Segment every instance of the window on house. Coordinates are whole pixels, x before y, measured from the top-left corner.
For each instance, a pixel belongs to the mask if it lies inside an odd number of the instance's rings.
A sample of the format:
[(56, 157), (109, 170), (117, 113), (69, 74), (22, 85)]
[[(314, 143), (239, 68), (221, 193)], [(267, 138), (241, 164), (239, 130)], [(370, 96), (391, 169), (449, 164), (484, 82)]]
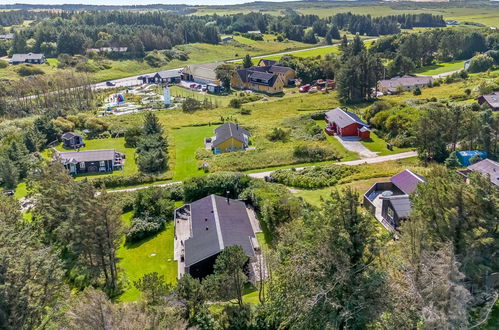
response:
[(394, 217), (394, 212), (392, 208), (388, 207), (387, 212), (388, 217), (391, 219), (395, 218)]
[(80, 162), (79, 166), (81, 170), (82, 169), (85, 169), (85, 162)]
[(100, 161), (100, 165), (101, 167), (105, 167), (106, 163), (105, 165), (105, 161)]

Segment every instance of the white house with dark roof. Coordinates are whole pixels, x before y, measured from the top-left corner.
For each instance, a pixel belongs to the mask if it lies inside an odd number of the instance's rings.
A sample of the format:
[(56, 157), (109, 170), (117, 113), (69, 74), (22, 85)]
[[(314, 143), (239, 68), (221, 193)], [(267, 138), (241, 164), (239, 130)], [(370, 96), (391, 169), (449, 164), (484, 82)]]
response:
[(14, 65), (23, 63), (36, 64), (41, 64), (45, 63), (45, 57), (43, 54), (35, 53), (29, 53), (25, 54), (13, 54), (11, 59), (9, 62)]
[(410, 91), (419, 88), (430, 87), (433, 83), (433, 78), (430, 76), (415, 76), (405, 75), (401, 77), (394, 77), (390, 79), (380, 80), (377, 85), (377, 89), (384, 94), (394, 94), (400, 91)]
[(255, 260), (255, 256), (260, 254), (260, 248), (255, 233), (260, 231), (254, 212), (242, 201), (214, 195), (210, 195), (174, 210), (175, 223), (174, 258), (178, 263), (178, 279), (187, 273), (196, 278), (203, 278), (213, 272), (213, 268), (216, 258), (226, 247), (240, 245), (250, 260), (250, 265)]

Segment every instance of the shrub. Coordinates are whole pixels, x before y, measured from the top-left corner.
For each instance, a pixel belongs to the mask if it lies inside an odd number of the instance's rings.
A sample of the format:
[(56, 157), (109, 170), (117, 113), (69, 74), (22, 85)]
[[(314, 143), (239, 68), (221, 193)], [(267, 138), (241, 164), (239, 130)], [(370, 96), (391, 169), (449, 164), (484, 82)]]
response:
[(282, 141), (284, 142), (288, 140), (289, 136), (289, 132), (282, 129), (278, 127), (274, 128), (273, 128), (271, 132), (267, 135), (268, 140), (275, 142), (276, 141)]
[(112, 188), (144, 184), (152, 183), (158, 181), (162, 181), (166, 180), (171, 179), (171, 177), (163, 176), (157, 176), (144, 174), (140, 174), (126, 175), (116, 175), (97, 177), (88, 180), (93, 184), (94, 187), (99, 188), (101, 187)]
[(132, 224), (126, 236), (127, 243), (137, 242), (143, 239), (151, 236), (163, 229), (165, 222), (166, 222), (164, 218), (146, 216), (143, 218), (136, 218), (132, 219)]
[(420, 88), (419, 87), (415, 87), (417, 88), (413, 90), (413, 95), (418, 96), (416, 95), (421, 95), (422, 93)]
[(310, 115), (302, 115), (302, 116), (291, 118), (287, 118), (283, 120), (283, 126), (290, 128), (290, 135), (296, 139), (305, 140), (314, 140), (316, 141), (321, 140), (325, 140), (326, 138), (325, 134), (322, 128), (318, 125), (317, 125), (316, 121), (310, 118)]
[(133, 206), (135, 218), (147, 215), (154, 217), (168, 217), (172, 215), (175, 207), (173, 198), (180, 198), (174, 192), (174, 190), (170, 190), (166, 187), (150, 187), (152, 188), (143, 189), (138, 191)]
[(309, 167), (298, 171), (282, 170), (278, 170), (272, 173), (272, 177), (275, 181), (275, 182), (290, 186), (309, 189), (316, 189), (335, 185), (341, 179), (343, 179), (351, 175), (359, 172), (359, 170), (355, 167), (332, 165), (327, 165), (323, 166)]
[(222, 196), (227, 196), (227, 192), (229, 192), (229, 198), (238, 198), (239, 194), (250, 185), (251, 178), (241, 173), (223, 172), (218, 172), (202, 177), (198, 177), (187, 179), (183, 185), (183, 200), (186, 202), (191, 202), (211, 194), (216, 194)]
[(4, 60), (0, 60), (0, 68), (6, 68), (9, 64), (8, 62)]
[(17, 72), (20, 76), (25, 77), (25, 76), (42, 75), (46, 73), (40, 68), (34, 67), (30, 65), (22, 65), (22, 66), (18, 68)]
[(468, 71), (474, 73), (487, 71), (489, 69), (494, 65), (494, 60), (490, 55), (486, 54), (480, 54), (478, 55), (477, 55), (471, 59), (470, 64), (468, 68)]
[(152, 67), (159, 67), (164, 64), (166, 62), (164, 57), (158, 53), (156, 52), (149, 52), (144, 58), (144, 59), (147, 63), (149, 65)]
[(201, 109), (201, 104), (202, 103), (194, 98), (187, 97), (189, 98), (186, 98), (182, 105), (182, 108), (183, 112), (187, 112), (187, 113), (191, 112), (195, 112), (197, 110)]
[(293, 151), (294, 157), (306, 160), (313, 161), (321, 161), (330, 159), (334, 159), (338, 160), (341, 158), (337, 151), (333, 148), (327, 148), (319, 145), (311, 144), (302, 144), (295, 147)]
[(128, 128), (127, 128), (124, 134), (125, 140), (125, 146), (128, 147), (133, 147), (133, 148), (137, 147), (137, 145), (142, 133), (142, 128), (139, 126), (133, 126)]
[(252, 111), (251, 109), (245, 108), (241, 108), (240, 113), (242, 115), (251, 115)]
[(83, 72), (92, 73), (96, 72), (100, 70), (100, 68), (93, 64), (88, 62), (81, 62), (76, 65), (75, 70), (78, 72)]
[(235, 108), (237, 109), (241, 107), (242, 103), (240, 99), (238, 98), (234, 98), (230, 100), (229, 105), (230, 107)]

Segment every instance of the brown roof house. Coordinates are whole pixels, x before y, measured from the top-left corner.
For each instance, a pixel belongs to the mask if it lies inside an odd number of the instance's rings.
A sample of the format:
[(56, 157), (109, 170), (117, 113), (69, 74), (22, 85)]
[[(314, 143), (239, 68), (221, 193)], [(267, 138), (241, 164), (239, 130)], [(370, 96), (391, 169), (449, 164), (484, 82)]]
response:
[(250, 273), (256, 256), (260, 254), (260, 248), (255, 233), (261, 231), (258, 224), (253, 211), (242, 201), (214, 195), (210, 195), (176, 209), (174, 213), (175, 225), (174, 258), (178, 263), (178, 279), (187, 273), (196, 278), (203, 278), (212, 273), (216, 257), (227, 247), (237, 245), (241, 246), (246, 254), (250, 259)]
[(364, 195), (364, 205), (388, 230), (393, 231), (400, 225), (401, 221), (409, 217), (411, 210), (411, 205), (410, 196), (416, 189), (419, 184), (427, 181), (423, 177), (407, 169), (392, 177), (388, 182), (376, 182)]
[(490, 108), (495, 111), (498, 111), (499, 109), (499, 92), (494, 92), (494, 93), (483, 95), (478, 98), (478, 103), (481, 104), (487, 103)]
[(122, 170), (124, 167), (125, 159), (125, 155), (114, 150), (116, 149), (101, 149), (99, 150), (76, 151), (64, 152), (56, 152), (54, 155), (54, 159), (59, 160), (72, 175), (95, 173), (111, 172), (115, 170)]
[(377, 87), (379, 91), (385, 94), (395, 94), (401, 92), (413, 90), (417, 88), (422, 88), (431, 86), (433, 83), (433, 78), (429, 76), (413, 76), (405, 75), (401, 77), (394, 77), (390, 79), (382, 80), (378, 81)]

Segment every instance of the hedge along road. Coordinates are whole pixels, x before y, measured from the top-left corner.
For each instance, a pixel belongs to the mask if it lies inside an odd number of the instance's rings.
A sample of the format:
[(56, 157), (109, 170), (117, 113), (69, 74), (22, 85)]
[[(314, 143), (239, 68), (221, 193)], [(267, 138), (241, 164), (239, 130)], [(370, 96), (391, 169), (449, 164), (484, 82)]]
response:
[[(342, 165), (351, 166), (365, 164), (370, 164), (384, 162), (414, 157), (418, 156), (416, 151), (410, 151), (408, 152), (400, 153), (391, 155), (374, 157), (365, 159), (350, 161), (330, 163), (336, 165)], [(131, 192), (139, 190), (146, 189), (152, 187), (164, 187), (174, 185), (182, 184), (182, 181), (178, 181), (174, 182), (170, 182), (161, 184), (156, 184), (145, 186), (130, 188), (111, 190), (106, 191), (110, 193), (121, 192)], [(265, 172), (252, 173), (246, 174), (252, 178), (262, 179), (272, 174), (274, 171), (263, 171)], [(314, 166), (308, 166), (304, 167), (297, 167), (294, 169), (299, 170), (303, 169), (307, 167), (316, 167)], [(99, 195), (100, 191), (95, 194)]]

